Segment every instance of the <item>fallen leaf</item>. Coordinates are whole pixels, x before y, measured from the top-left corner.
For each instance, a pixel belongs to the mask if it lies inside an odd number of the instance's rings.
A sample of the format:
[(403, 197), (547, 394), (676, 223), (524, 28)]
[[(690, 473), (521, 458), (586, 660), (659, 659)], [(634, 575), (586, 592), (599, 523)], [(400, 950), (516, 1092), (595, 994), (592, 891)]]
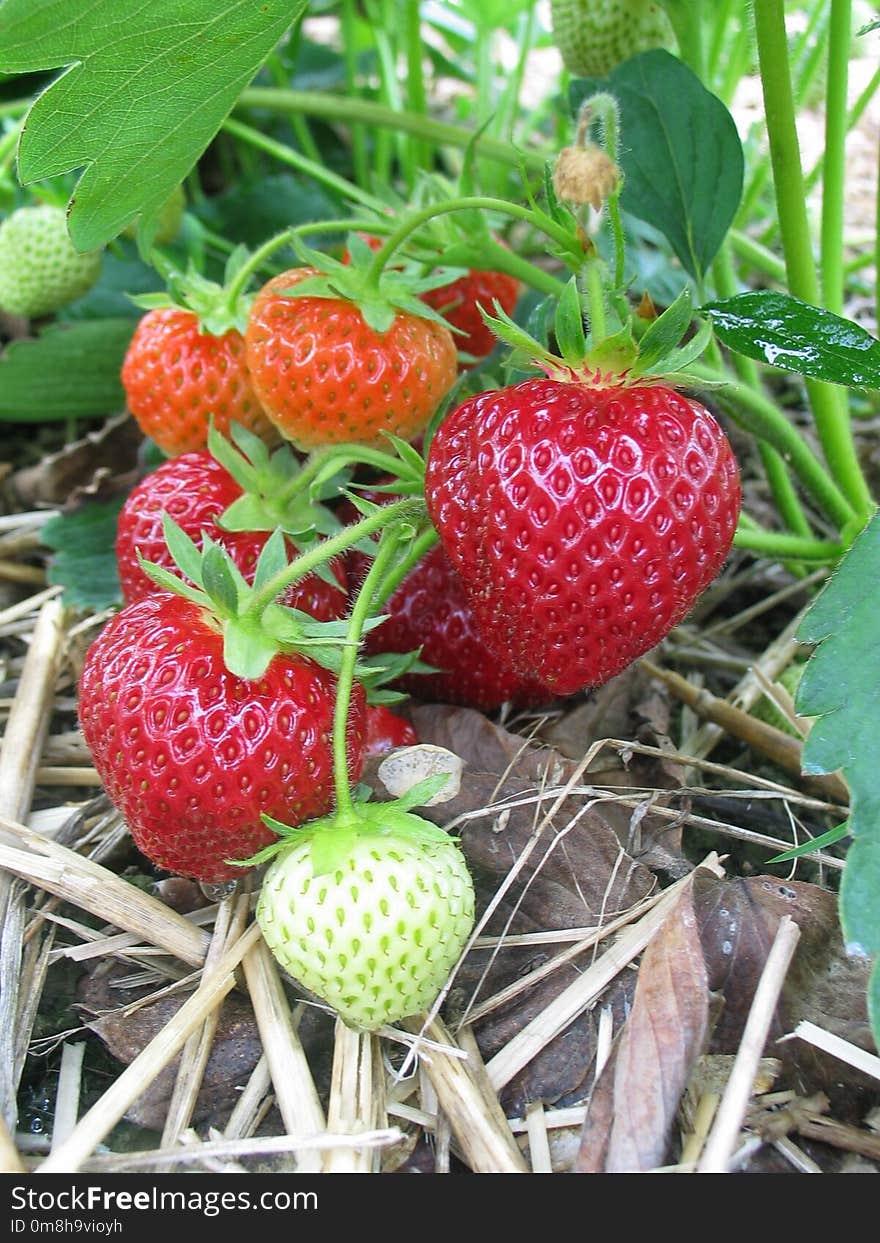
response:
[(617, 1040), (614, 1053), (600, 1076), (601, 1089), (590, 1103), (576, 1170), (581, 1171), (602, 1169), (606, 1172), (642, 1172), (662, 1165), (668, 1146), (670, 1133), (687, 1080), (698, 1057), (702, 1054), (708, 1031), (709, 1007), (708, 981), (691, 886), (686, 887), (681, 898), (643, 953), (630, 1016)]
[[(171, 1020), (192, 993), (162, 997), (131, 1009), (130, 1004), (145, 990), (120, 989), (120, 982), (131, 973), (131, 965), (105, 960), (80, 985), (78, 1008), (90, 1016), (84, 1024), (99, 1036), (111, 1055), (127, 1066)], [(233, 992), (224, 1001), (193, 1117), (194, 1123), (222, 1128), (264, 1049), (249, 1000)], [(135, 1101), (125, 1114), (127, 1120), (151, 1130), (162, 1130), (180, 1061), (179, 1054)], [(306, 1048), (331, 1042), (331, 1021), (316, 1010), (306, 1008), (298, 1031)], [(120, 1006), (121, 995), (126, 1003)]]
[(36, 465), (17, 470), (5, 481), (17, 504), (26, 510), (46, 505), (73, 508), (84, 495), (99, 500), (129, 488), (136, 480), (138, 450), (144, 438), (129, 414), (123, 414), (110, 419), (96, 432), (92, 432), (48, 456)]
[(735, 1052), (739, 1044), (757, 985), (782, 915), (787, 914), (799, 925), (801, 936), (783, 996), (783, 1014), (776, 1017), (769, 1038), (774, 1040), (788, 1027), (792, 1001), (815, 971), (824, 967), (837, 924), (835, 895), (815, 885), (767, 876), (721, 879), (701, 873), (694, 880), (694, 899), (711, 990), (723, 995), (724, 1006), (712, 1036), (713, 1052)]

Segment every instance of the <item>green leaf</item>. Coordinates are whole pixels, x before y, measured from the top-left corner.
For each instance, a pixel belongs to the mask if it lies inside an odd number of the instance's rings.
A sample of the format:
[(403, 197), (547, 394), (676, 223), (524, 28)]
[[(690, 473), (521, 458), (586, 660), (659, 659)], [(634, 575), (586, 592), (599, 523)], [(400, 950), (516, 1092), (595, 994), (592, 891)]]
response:
[[(808, 774), (842, 771), (851, 792), (849, 827), (853, 840), (847, 855), (840, 899), (841, 923), (846, 941), (853, 950), (867, 955), (880, 953), (880, 789), (876, 777), (880, 764), (880, 734), (876, 723), (877, 687), (880, 683), (880, 645), (877, 620), (880, 609), (880, 516), (876, 513), (858, 537), (804, 617), (797, 636), (801, 642), (818, 645), (803, 674), (794, 699), (798, 715), (817, 717), (804, 746), (803, 769)], [(874, 1008), (874, 1022), (880, 1021), (880, 1011)], [(875, 1025), (875, 1040), (880, 1035)]]
[(284, 536), (280, 529), (276, 529), (268, 539), (259, 555), (255, 571), (253, 583), (253, 589), (256, 593), (288, 565), (287, 551)]
[(702, 320), (692, 338), (678, 349), (669, 350), (655, 366), (645, 367), (640, 364), (638, 368), (638, 374), (655, 374), (664, 375), (681, 372), (703, 354), (710, 343), (713, 333), (712, 326), (709, 320)]
[(245, 586), (240, 574), (236, 570), (228, 555), (219, 545), (206, 537), (202, 559), (201, 573), (205, 589), (212, 601), (228, 616), (235, 617), (239, 608), (240, 592)]
[[(334, 199), (312, 181), (289, 173), (263, 176), (251, 183), (236, 182), (232, 188), (208, 199), (198, 207), (200, 218), (213, 230), (232, 240), (254, 248), (263, 243), (267, 238), (295, 225), (332, 218), (340, 214)], [(284, 248), (279, 253), (282, 263), (288, 252)]]
[(305, 5), (305, 0), (153, 0), (148, 4), (121, 3), (117, 0), (6, 0), (0, 7), (0, 69), (11, 72), (66, 69), (31, 106), (19, 148), (18, 171), (23, 184), (85, 168), (72, 200), (70, 235), (78, 249), (89, 250), (105, 244), (140, 212), (146, 237), (154, 230), (161, 208), (207, 147), (240, 94)]
[(880, 389), (880, 341), (853, 322), (777, 291), (751, 291), (723, 300), (708, 303), (701, 309), (711, 315), (718, 337), (731, 348), (748, 357), (800, 375), (856, 388)]
[(849, 823), (845, 821), (815, 838), (811, 838), (795, 847), (780, 853), (767, 860), (768, 863), (786, 862), (796, 858), (806, 856), (835, 844), (849, 836)]
[(176, 523), (166, 511), (162, 517), (163, 533), (166, 544), (173, 560), (182, 573), (199, 588), (204, 586), (202, 575), (202, 554), (194, 542)]
[(197, 588), (193, 587), (175, 574), (163, 567), (145, 560), (138, 551), (137, 555), (139, 568), (155, 583), (161, 588), (188, 600), (202, 607), (210, 607), (210, 601), (206, 594)]
[(573, 368), (582, 367), (586, 353), (586, 341), (581, 300), (578, 290), (576, 278), (572, 277), (566, 285), (558, 303), (555, 318), (555, 333), (558, 350), (566, 363)]
[(743, 154), (735, 123), (723, 103), (709, 91), (683, 62), (662, 49), (653, 49), (624, 61), (603, 81), (581, 79), (570, 83), (570, 104), (576, 114), (585, 98), (603, 89), (617, 97), (621, 109), (620, 164), (625, 177), (620, 202), (624, 210), (660, 229), (687, 270), (698, 280), (715, 257), (739, 207), (743, 180)]
[(642, 372), (658, 363), (680, 342), (690, 323), (693, 313), (690, 289), (686, 286), (675, 300), (649, 327), (639, 342), (638, 370)]
[(67, 607), (100, 611), (123, 602), (114, 545), (118, 518), (124, 497), (105, 502), (90, 502), (73, 513), (59, 515), (49, 520), (42, 529), (41, 543), (55, 552), (48, 562), (47, 582), (65, 587), (62, 600)]
[(52, 326), (38, 338), (11, 343), (0, 358), (0, 421), (28, 423), (105, 415), (123, 410), (126, 397), (119, 377), (122, 363), (137, 321), (121, 318)]

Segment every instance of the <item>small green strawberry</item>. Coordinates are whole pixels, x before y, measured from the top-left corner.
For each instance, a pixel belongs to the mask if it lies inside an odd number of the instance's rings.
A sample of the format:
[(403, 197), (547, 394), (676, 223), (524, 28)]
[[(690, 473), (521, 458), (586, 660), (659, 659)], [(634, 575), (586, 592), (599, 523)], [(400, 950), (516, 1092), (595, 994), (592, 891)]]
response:
[(0, 226), (0, 309), (30, 319), (53, 313), (86, 293), (95, 283), (100, 273), (102, 250), (80, 253), (74, 248), (67, 230), (66, 214), (62, 208), (49, 205), (19, 207)]
[(620, 63), (632, 56), (652, 48), (674, 46), (674, 39), (668, 17), (660, 5), (649, 0), (551, 0), (551, 12), (554, 40), (566, 66), (572, 74), (585, 77), (604, 77)]
[(438, 778), (430, 778), (393, 803), (365, 803), (295, 831), (267, 819), (269, 826), (285, 837), (249, 862), (276, 855), (265, 877), (255, 913), (266, 941), (281, 966), (306, 989), (332, 1006), (349, 1026), (370, 1031), (425, 1010), (434, 1002), (468, 939), (474, 920), (474, 891), (465, 860), (456, 843), (442, 830), (407, 810), (437, 790)]

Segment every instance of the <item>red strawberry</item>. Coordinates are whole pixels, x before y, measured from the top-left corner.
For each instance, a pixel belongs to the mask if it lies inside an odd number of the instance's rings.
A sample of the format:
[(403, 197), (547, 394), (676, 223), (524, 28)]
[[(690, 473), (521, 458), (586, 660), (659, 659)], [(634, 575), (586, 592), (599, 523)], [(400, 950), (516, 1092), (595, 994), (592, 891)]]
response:
[(524, 705), (545, 702), (554, 696), (534, 679), (520, 677), (488, 647), (479, 630), (463, 584), (441, 545), (435, 547), (412, 569), (384, 607), (388, 619), (365, 636), (365, 651), (369, 654), (421, 650), (421, 660), (442, 671), (433, 674), (413, 673), (404, 675), (393, 684), (415, 697), (430, 701), (450, 703), (490, 711), (511, 700)]
[(491, 353), (498, 340), (480, 314), (480, 306), (492, 314), (496, 299), (505, 312), (512, 315), (518, 301), (520, 286), (516, 279), (504, 273), (490, 271), (472, 270), (450, 284), (422, 293), (421, 300), (442, 314), (452, 326), (467, 334), (454, 337), (459, 350), (476, 358), (481, 358)]
[[(224, 663), (222, 633), (200, 605), (167, 592), (129, 604), (108, 623), (88, 652), (81, 678), (79, 708), (83, 731), (108, 794), (126, 818), (137, 846), (159, 867), (204, 881), (220, 882), (242, 874), (226, 860), (248, 858), (276, 837), (261, 819), (262, 813), (295, 825), (328, 812), (333, 802), (331, 731), (335, 690), (334, 676), (300, 655), (275, 654), (260, 678), (249, 680), (230, 673)], [(354, 779), (361, 770), (366, 727), (363, 689), (355, 682), (348, 728), (349, 768)]]
[(654, 646), (687, 614), (699, 594), (716, 577), (731, 547), (741, 499), (737, 465), (729, 443), (710, 413), (701, 405), (662, 385), (593, 387), (586, 382), (541, 378), (475, 396), (450, 413), (438, 429), (429, 452), (426, 479), (427, 507), (449, 556), (462, 579), (485, 642), (522, 676), (536, 678), (560, 695), (603, 683)]
[[(521, 286), (515, 278), (505, 273), (472, 269), (451, 283), (424, 292), (419, 296), (423, 302), (441, 314), (455, 328), (466, 335), (455, 335), (456, 349), (480, 359), (491, 353), (497, 343), (497, 337), (485, 323), (479, 310), (481, 306), (492, 314), (496, 300), (507, 314), (512, 315), (516, 307)], [(379, 251), (384, 239), (371, 235), (360, 235), (372, 251)], [(343, 263), (350, 263), (350, 257), (347, 251), (343, 254)]]
[[(175, 567), (163, 534), (163, 515), (166, 511), (199, 547), (204, 530), (229, 553), (247, 581), (253, 580), (257, 559), (268, 537), (269, 531), (223, 531), (216, 521), (244, 491), (228, 471), (207, 451), (185, 453), (164, 463), (141, 481), (128, 497), (118, 519), (116, 553), (124, 600), (128, 603), (156, 592), (157, 588), (140, 567), (137, 556), (173, 571)], [(341, 587), (337, 588), (312, 573), (290, 589), (283, 602), (323, 621), (343, 617), (347, 606), (345, 573), (339, 560), (333, 568)], [(288, 541), (288, 556), (294, 556), (296, 548)]]
[(126, 354), (121, 375), (129, 408), (142, 431), (170, 456), (206, 447), (210, 417), (220, 432), (227, 433), (231, 422), (239, 423), (268, 441), (278, 438), (257, 400), (247, 369), (243, 336), (235, 327), (216, 335), (201, 330), (199, 317), (192, 311), (178, 307), (164, 307), (148, 311), (139, 323)]
[(365, 753), (366, 758), (383, 756), (395, 748), (417, 745), (418, 737), (411, 723), (395, 713), (384, 704), (367, 705), (367, 731)]
[(457, 354), (451, 333), (441, 324), (405, 311), (396, 310), (386, 332), (369, 326), (357, 304), (345, 298), (317, 296), (286, 297), (283, 292), (317, 275), (312, 268), (297, 268), (271, 279), (257, 295), (251, 310), (246, 333), (248, 367), (260, 402), (282, 435), (304, 450), (340, 442), (383, 444), (385, 431), (412, 441), (422, 430), (457, 377)]

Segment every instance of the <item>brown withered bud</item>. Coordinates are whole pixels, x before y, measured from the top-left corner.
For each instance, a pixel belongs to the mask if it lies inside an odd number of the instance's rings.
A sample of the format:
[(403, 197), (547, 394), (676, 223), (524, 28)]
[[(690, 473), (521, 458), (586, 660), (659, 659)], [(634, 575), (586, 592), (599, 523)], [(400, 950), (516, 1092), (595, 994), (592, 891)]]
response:
[(589, 204), (598, 212), (617, 186), (621, 176), (620, 171), (611, 158), (596, 145), (564, 147), (560, 152), (555, 165), (552, 178), (554, 189), (559, 199), (575, 205)]

